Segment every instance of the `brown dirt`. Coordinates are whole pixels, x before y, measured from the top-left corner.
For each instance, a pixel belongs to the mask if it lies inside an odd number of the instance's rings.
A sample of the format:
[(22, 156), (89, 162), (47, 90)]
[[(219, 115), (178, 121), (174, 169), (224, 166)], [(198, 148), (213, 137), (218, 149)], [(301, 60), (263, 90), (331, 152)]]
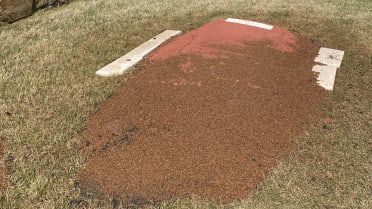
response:
[[(246, 197), (275, 165), (277, 160), (290, 152), (294, 148), (293, 141), (313, 115), (312, 111), (326, 91), (316, 85), (316, 79), (311, 70), (314, 64), (313, 60), (319, 49), (304, 39), (291, 38), (274, 41), (267, 35), (257, 39), (215, 43), (210, 42), (213, 38), (200, 41), (204, 37), (212, 36), (209, 30), (220, 30), (222, 40), (235, 38), (230, 34), (240, 34), (238, 30), (247, 34), (251, 32), (263, 34), (270, 32), (217, 20), (192, 32), (176, 38), (152, 54), (121, 88), (117, 90), (116, 94), (103, 103), (102, 107), (87, 122), (87, 141), (85, 150), (92, 153), (92, 157), (78, 176), (77, 182), (83, 192), (92, 193), (100, 198), (112, 198), (128, 203), (132, 202), (137, 204), (150, 203), (177, 197), (194, 196), (211, 199), (223, 203)], [(181, 46), (186, 39), (188, 44)]]

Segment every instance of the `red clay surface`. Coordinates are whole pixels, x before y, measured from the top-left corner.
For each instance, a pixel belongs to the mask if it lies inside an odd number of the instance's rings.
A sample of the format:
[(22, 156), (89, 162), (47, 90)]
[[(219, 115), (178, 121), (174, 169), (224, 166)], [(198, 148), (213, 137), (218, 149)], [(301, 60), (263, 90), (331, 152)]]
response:
[(270, 41), (270, 47), (274, 48), (283, 52), (293, 52), (297, 39), (293, 34), (282, 28), (277, 26), (270, 30), (265, 30), (260, 28), (232, 23), (228, 23), (223, 20), (217, 20), (209, 23), (200, 28), (176, 38), (165, 46), (160, 48), (150, 56), (150, 60), (159, 60), (181, 55), (199, 55), (205, 58), (227, 58), (231, 57), (231, 51), (221, 50), (219, 46), (240, 47), (245, 47), (247, 42)]
[(272, 31), (216, 20), (191, 32), (175, 38), (151, 54), (134, 74), (117, 90), (116, 94), (103, 103), (101, 108), (88, 119), (86, 135), (88, 140), (84, 150), (92, 153), (92, 157), (78, 176), (77, 182), (83, 192), (91, 193), (100, 198), (111, 198), (127, 203), (152, 203), (173, 198), (192, 196), (211, 199), (221, 203), (225, 203), (244, 198), (252, 191), (279, 159), (293, 150), (293, 141), (313, 116), (312, 111), (320, 101), (325, 92), (322, 88), (316, 85), (316, 77), (312, 72), (313, 60), (319, 49), (304, 38), (297, 38), (283, 28), (275, 27)]

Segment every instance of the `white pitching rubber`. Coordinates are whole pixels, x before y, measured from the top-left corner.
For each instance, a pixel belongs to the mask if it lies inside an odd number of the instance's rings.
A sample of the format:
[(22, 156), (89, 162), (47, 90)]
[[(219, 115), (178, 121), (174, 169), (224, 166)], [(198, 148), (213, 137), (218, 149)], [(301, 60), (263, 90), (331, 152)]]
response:
[(273, 28), (273, 26), (257, 22), (246, 20), (232, 18), (228, 18), (224, 21), (228, 22), (240, 24), (256, 27), (268, 30), (272, 30)]
[(322, 87), (327, 90), (333, 90), (334, 86), (337, 69), (341, 66), (342, 60), (344, 55), (344, 51), (326, 48), (321, 48), (318, 55), (315, 59), (314, 61), (319, 63), (323, 65), (318, 65), (318, 64), (313, 67), (312, 71), (317, 73), (318, 74), (317, 83)]
[(97, 75), (102, 76), (110, 76), (123, 74), (127, 70), (142, 60), (144, 56), (145, 56), (155, 49), (170, 38), (177, 35), (183, 33), (180, 31), (171, 30), (167, 30), (145, 42), (122, 57), (105, 66), (96, 72)]

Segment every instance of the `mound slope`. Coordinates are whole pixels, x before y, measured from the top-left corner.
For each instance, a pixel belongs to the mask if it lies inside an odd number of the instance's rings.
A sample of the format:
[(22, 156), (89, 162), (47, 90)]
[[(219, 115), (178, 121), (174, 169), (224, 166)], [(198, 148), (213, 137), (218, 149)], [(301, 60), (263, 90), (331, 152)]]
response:
[(216, 20), (193, 31), (175, 38), (149, 55), (138, 70), (102, 106), (88, 121), (86, 135), (88, 141), (84, 150), (93, 154), (91, 158), (78, 177), (77, 182), (83, 192), (95, 194), (98, 198), (114, 198), (124, 202), (149, 203), (177, 197), (194, 196), (208, 198), (223, 203), (246, 197), (256, 186), (279, 159), (293, 150), (293, 140), (304, 128), (308, 120), (315, 115), (311, 112), (321, 100), (326, 91), (316, 85), (316, 76), (311, 70), (319, 48), (303, 38), (298, 38), (281, 27), (274, 27), (272, 31)]

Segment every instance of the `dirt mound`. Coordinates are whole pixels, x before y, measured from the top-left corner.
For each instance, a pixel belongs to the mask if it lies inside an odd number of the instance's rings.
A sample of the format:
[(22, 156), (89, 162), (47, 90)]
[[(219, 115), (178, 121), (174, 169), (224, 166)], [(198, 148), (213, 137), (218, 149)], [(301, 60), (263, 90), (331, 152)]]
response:
[(110, 98), (103, 105), (87, 122), (87, 146), (85, 150), (94, 154), (78, 177), (77, 182), (83, 192), (95, 194), (98, 198), (112, 198), (128, 203), (151, 203), (176, 197), (197, 196), (225, 203), (246, 197), (256, 186), (279, 158), (293, 150), (293, 140), (312, 116), (311, 111), (319, 102), (326, 91), (316, 85), (316, 78), (312, 71), (313, 61), (319, 49), (306, 40), (297, 38), (282, 28), (275, 27), (272, 31), (216, 20), (190, 33), (177, 37), (151, 54), (144, 62), (141, 68)]
[(221, 50), (220, 46), (239, 47), (245, 47), (247, 43), (262, 41), (269, 42), (269, 46), (283, 52), (290, 52), (294, 50), (293, 46), (296, 46), (297, 38), (290, 32), (282, 28), (277, 26), (270, 30), (232, 23), (228, 23), (223, 20), (215, 20), (193, 31), (178, 37), (174, 38), (174, 40), (165, 46), (160, 48), (150, 56), (150, 60), (156, 60), (167, 59), (171, 57), (183, 55), (198, 55), (207, 58), (229, 58), (231, 51)]

